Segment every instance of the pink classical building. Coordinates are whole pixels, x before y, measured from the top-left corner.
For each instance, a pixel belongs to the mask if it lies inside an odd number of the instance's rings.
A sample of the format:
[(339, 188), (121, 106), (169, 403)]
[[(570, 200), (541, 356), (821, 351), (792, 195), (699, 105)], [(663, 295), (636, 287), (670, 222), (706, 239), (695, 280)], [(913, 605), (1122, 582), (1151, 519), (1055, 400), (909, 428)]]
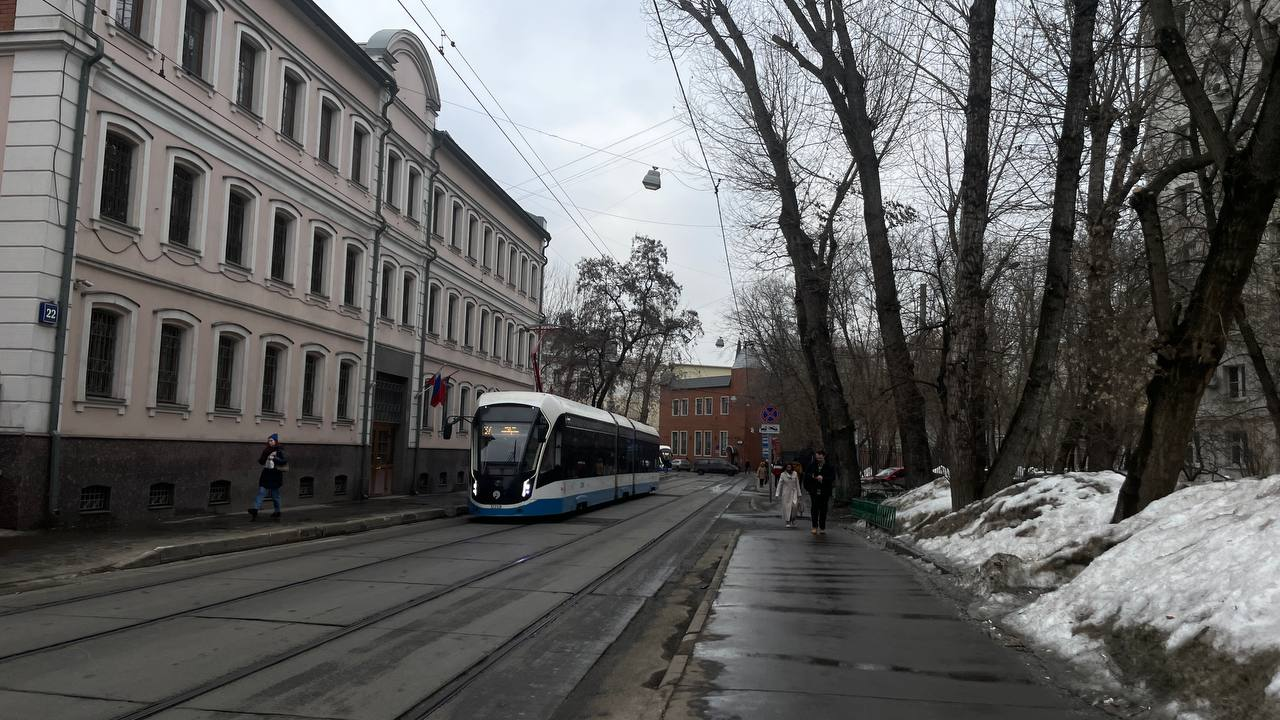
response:
[[(256, 489), (258, 444), (274, 432), (292, 449), (286, 499), (293, 505), (380, 494), (459, 488), (467, 462), (467, 425), (449, 441), (438, 436), (444, 417), (469, 413), (486, 390), (532, 388), (529, 327), (539, 322), (547, 234), (544, 221), (526, 212), (436, 124), (441, 99), (426, 47), (407, 30), (384, 30), (358, 45), (310, 0), (96, 0), (22, 0), (0, 4), (0, 528), (241, 509)], [(440, 368), (451, 375), (447, 405), (425, 410), (415, 389)]]

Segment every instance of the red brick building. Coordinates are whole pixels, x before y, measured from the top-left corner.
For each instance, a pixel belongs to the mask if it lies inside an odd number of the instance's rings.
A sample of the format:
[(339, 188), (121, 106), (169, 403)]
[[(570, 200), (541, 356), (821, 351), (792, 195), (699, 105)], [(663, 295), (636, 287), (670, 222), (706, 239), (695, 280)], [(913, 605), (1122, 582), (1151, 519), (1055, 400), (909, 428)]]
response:
[[(662, 386), (660, 407), (659, 430), (663, 443), (670, 445), (673, 456), (695, 462), (700, 459), (717, 457), (728, 459), (740, 466), (755, 467), (763, 457), (762, 436), (760, 432), (762, 410), (770, 404), (770, 399), (761, 397), (764, 386), (760, 366), (745, 349), (739, 348), (733, 367), (717, 372), (710, 368), (686, 368), (694, 372), (682, 373), (678, 369)], [(777, 455), (776, 443), (772, 451)], [(776, 441), (777, 434), (769, 437)]]

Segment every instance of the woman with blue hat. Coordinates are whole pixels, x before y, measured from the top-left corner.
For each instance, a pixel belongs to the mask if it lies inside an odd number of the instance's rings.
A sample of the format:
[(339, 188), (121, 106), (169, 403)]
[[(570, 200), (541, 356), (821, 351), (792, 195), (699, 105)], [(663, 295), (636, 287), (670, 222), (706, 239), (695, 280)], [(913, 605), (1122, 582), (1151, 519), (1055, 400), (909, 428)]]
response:
[(287, 460), (277, 434), (273, 433), (269, 437), (265, 446), (260, 455), (258, 462), (263, 468), (260, 474), (259, 489), (252, 507), (248, 509), (251, 520), (255, 520), (266, 496), (270, 495), (275, 508), (271, 518), (278, 521), (281, 516), (281, 489), (283, 482), (283, 471), (287, 469)]

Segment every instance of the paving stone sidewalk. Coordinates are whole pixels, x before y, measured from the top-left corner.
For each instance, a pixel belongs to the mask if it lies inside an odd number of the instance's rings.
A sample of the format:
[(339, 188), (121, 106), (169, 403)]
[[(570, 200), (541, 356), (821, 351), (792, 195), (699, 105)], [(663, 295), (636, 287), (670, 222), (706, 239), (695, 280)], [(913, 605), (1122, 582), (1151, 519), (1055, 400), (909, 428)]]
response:
[(955, 603), (939, 594), (905, 558), (873, 546), (851, 531), (832, 525), (825, 536), (812, 536), (806, 521), (797, 529), (785, 529), (780, 518), (767, 516), (771, 504), (752, 503), (761, 512), (746, 521), (713, 598), (696, 619), (667, 680), (664, 720), (691, 718), (874, 718), (878, 720), (1093, 720), (1109, 717), (1062, 690), (1035, 657), (998, 642), (973, 622), (962, 618)]
[(241, 507), (221, 514), (171, 520), (140, 526), (93, 529), (59, 529), (22, 532), (0, 531), (0, 593), (59, 584), (81, 575), (115, 569), (147, 566), (204, 556), (296, 542), (441, 518), (466, 512), (466, 492), (392, 496), (354, 502), (288, 507), (279, 521), (269, 520), (269, 511), (252, 523)]

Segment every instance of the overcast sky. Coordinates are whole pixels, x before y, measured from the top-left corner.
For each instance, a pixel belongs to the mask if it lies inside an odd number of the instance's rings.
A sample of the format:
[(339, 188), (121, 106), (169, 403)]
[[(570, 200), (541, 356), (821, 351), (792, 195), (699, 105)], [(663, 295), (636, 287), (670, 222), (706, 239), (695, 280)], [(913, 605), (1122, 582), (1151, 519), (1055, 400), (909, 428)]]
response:
[[(675, 78), (665, 51), (652, 43), (642, 0), (426, 0), (359, 0), (318, 0), (319, 4), (356, 40), (363, 43), (380, 28), (406, 28), (423, 35), (404, 8), (425, 28), (428, 47), (440, 44), (439, 27), (424, 8), (429, 7), (457, 47), (446, 47), (446, 56), (493, 114), (503, 116), (468, 68), (469, 64), (521, 130), (569, 196), (559, 195), (572, 214), (576, 204), (587, 217), (576, 217), (580, 229), (559, 206), (438, 53), (431, 54), (444, 104), (438, 121), (525, 209), (547, 218), (553, 239), (548, 253), (552, 272), (566, 273), (581, 257), (598, 254), (582, 231), (621, 260), (628, 256), (631, 237), (640, 232), (660, 239), (668, 248), (672, 270), (683, 287), (682, 305), (699, 312), (706, 334), (694, 350), (699, 363), (731, 364), (734, 342), (724, 317), (732, 302), (714, 201), (705, 172), (684, 162), (679, 148), (694, 149)], [(663, 168), (662, 189), (654, 193), (640, 186), (649, 164)], [(504, 127), (538, 170), (542, 166), (509, 125)], [(632, 159), (619, 159), (575, 143), (601, 148)], [(726, 348), (718, 351), (713, 343), (723, 334)], [(559, 194), (555, 181), (545, 180)]]

